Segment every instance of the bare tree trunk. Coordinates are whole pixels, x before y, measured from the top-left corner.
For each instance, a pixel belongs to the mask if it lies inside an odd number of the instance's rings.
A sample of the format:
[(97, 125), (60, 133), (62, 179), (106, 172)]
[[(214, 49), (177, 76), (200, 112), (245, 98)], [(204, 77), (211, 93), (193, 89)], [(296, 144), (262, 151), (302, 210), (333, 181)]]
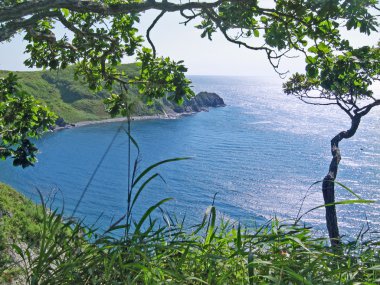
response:
[(360, 122), (362, 116), (358, 114), (351, 118), (351, 126), (349, 130), (341, 132), (334, 137), (331, 141), (331, 147), (332, 159), (330, 165), (328, 174), (324, 177), (322, 185), (322, 190), (324, 199), (324, 203), (329, 206), (325, 206), (326, 212), (326, 223), (328, 231), (331, 244), (334, 247), (340, 245), (340, 240), (339, 229), (337, 219), (335, 201), (335, 180), (337, 176), (339, 163), (340, 163), (341, 157), (339, 146), (340, 140), (351, 138), (356, 132), (359, 126)]

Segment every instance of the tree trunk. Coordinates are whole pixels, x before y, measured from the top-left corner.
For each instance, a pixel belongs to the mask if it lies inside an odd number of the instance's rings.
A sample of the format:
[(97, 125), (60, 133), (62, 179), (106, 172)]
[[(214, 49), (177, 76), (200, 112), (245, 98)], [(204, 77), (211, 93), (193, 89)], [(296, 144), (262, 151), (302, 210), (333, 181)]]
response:
[(330, 165), (328, 174), (323, 178), (322, 188), (324, 203), (330, 205), (325, 207), (326, 211), (326, 223), (328, 231), (331, 244), (334, 247), (340, 245), (340, 240), (339, 229), (337, 219), (335, 201), (335, 180), (337, 176), (339, 163), (340, 163), (341, 157), (339, 146), (339, 142), (344, 139), (347, 139), (353, 136), (356, 132), (360, 123), (362, 115), (356, 115), (351, 118), (351, 126), (349, 130), (341, 132), (334, 137), (331, 141), (331, 149), (332, 159)]

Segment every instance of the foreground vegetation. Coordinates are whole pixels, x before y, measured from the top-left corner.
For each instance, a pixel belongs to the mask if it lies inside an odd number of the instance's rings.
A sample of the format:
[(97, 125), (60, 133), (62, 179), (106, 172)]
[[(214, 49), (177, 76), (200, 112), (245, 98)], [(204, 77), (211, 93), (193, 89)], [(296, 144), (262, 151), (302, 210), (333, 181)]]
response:
[(244, 229), (240, 225), (226, 221), (217, 221), (215, 206), (209, 207), (201, 224), (186, 229), (169, 218), (164, 223), (157, 219), (149, 218), (150, 213), (157, 209), (160, 203), (148, 209), (144, 216), (130, 224), (126, 223), (126, 219), (115, 225), (105, 232), (101, 233), (72, 220), (66, 220), (59, 212), (50, 212), (43, 206), (37, 206), (9, 187), (1, 184), (0, 199), (0, 208), (3, 214), (0, 220), (1, 234), (1, 280), (5, 285), (15, 280), (22, 280), (28, 284), (258, 284), (378, 284), (380, 280), (380, 254), (377, 241), (363, 242), (358, 241), (343, 244), (341, 248), (334, 250), (326, 246), (326, 240), (313, 237), (310, 229), (303, 226), (283, 223), (273, 220), (255, 229)]
[(0, 273), (1, 271), (0, 283), (8, 281), (16, 274), (20, 274), (19, 266), (13, 266), (8, 269), (9, 264), (12, 264), (17, 259), (13, 253), (12, 255), (11, 244), (16, 243), (24, 248), (28, 247), (35, 248), (38, 246), (38, 241), (41, 236), (43, 225), (42, 207), (38, 206), (10, 187), (1, 183), (0, 186)]

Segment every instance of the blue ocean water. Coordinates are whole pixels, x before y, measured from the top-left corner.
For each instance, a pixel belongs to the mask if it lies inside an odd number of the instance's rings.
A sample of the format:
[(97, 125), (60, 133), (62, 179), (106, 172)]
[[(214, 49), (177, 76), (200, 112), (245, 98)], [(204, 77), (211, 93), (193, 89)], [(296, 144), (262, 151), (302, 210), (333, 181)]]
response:
[[(158, 170), (167, 183), (158, 180), (151, 184), (144, 193), (137, 206), (136, 215), (140, 214), (155, 202), (167, 197), (174, 197), (163, 208), (180, 219), (183, 215), (190, 224), (199, 221), (216, 194), (215, 204), (221, 216), (248, 224), (259, 223), (276, 216), (282, 219), (289, 219), (323, 203), (320, 183), (310, 188), (313, 183), (322, 179), (327, 171), (330, 160), (330, 140), (335, 134), (349, 127), (349, 118), (338, 109), (307, 105), (282, 93), (280, 78), (272, 78), (192, 76), (195, 91), (214, 91), (223, 97), (227, 106), (173, 120), (153, 120), (132, 122), (132, 134), (139, 144), (141, 151), (139, 170), (160, 160), (176, 157), (191, 157), (190, 160), (175, 162), (161, 166)], [(13, 186), (35, 200), (39, 200), (37, 190), (53, 201), (56, 206), (64, 206), (66, 214), (70, 215), (78, 200), (121, 123), (109, 123), (70, 129), (48, 134), (37, 142), (40, 149), (39, 162), (34, 168), (16, 169), (8, 162), (0, 163), (0, 180)], [(128, 153), (127, 148), (128, 137), (120, 132), (85, 194), (76, 215), (91, 224), (101, 216), (99, 223), (106, 226), (126, 212), (126, 199)], [(355, 137), (341, 143), (342, 158), (338, 181), (349, 187), (364, 199), (380, 200), (380, 110), (375, 110), (363, 120)], [(377, 202), (372, 204), (338, 206), (338, 214), (342, 233), (352, 236), (368, 223), (372, 230), (380, 230), (380, 206)], [(318, 209), (304, 216), (303, 220), (318, 229), (324, 230), (324, 209)], [(337, 193), (338, 200), (353, 199), (352, 195), (340, 187)]]

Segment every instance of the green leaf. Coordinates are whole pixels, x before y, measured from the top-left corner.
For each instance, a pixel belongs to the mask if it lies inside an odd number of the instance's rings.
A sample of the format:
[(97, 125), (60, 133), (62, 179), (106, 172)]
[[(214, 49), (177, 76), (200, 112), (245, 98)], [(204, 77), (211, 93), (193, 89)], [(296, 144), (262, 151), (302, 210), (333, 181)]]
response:
[(346, 200), (340, 201), (333, 203), (326, 204), (317, 206), (307, 211), (298, 218), (299, 221), (303, 216), (304, 216), (309, 213), (317, 209), (318, 209), (329, 206), (338, 205), (342, 205), (361, 204), (367, 204), (376, 203), (376, 201), (372, 200), (356, 199), (358, 200)]
[(140, 230), (144, 223), (151, 214), (152, 212), (158, 208), (163, 204), (173, 199), (171, 198), (165, 198), (167, 199), (163, 199), (154, 205), (148, 208), (148, 209), (143, 215), (137, 224), (135, 228), (135, 232), (138, 233), (140, 232)]
[(332, 49), (323, 42), (322, 42), (318, 44), (317, 47), (318, 51), (323, 52), (325, 54), (329, 53), (331, 50)]
[(177, 161), (186, 160), (190, 159), (190, 157), (185, 157), (181, 158), (176, 158), (164, 160), (156, 163), (148, 167), (138, 175), (134, 182), (133, 181), (132, 187), (136, 186), (137, 183), (149, 172), (153, 169), (163, 164), (165, 164), (171, 162)]
[(267, 23), (268, 22), (268, 18), (264, 16), (260, 16), (262, 17), (260, 19), (262, 23)]
[(317, 54), (318, 52), (318, 48), (315, 46), (311, 46), (308, 50), (309, 52)]
[(64, 16), (67, 17), (70, 15), (70, 11), (68, 9), (64, 8), (61, 9), (61, 10)]
[(300, 282), (302, 282), (302, 284), (313, 285), (313, 284), (304, 277), (297, 273), (292, 270), (288, 269), (285, 269), (285, 273), (286, 272), (291, 276), (293, 277)]
[(311, 78), (316, 78), (318, 75), (318, 70), (314, 65), (308, 64), (306, 67), (307, 76)]
[(315, 64), (317, 61), (317, 57), (307, 56), (305, 60), (307, 64)]

